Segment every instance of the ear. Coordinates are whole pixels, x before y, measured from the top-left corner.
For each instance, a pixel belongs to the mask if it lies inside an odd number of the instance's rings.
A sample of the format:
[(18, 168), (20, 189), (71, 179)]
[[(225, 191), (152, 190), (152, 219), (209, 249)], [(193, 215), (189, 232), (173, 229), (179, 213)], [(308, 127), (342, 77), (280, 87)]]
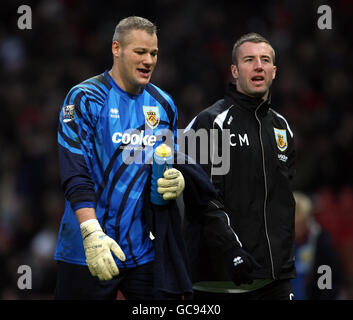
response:
[(277, 71), (277, 67), (275, 66), (273, 66), (273, 69), (272, 80), (275, 79)]
[(119, 56), (119, 55), (121, 48), (121, 44), (117, 41), (113, 41), (112, 46), (112, 53), (114, 58), (118, 58)]
[(232, 64), (231, 65), (231, 71), (233, 78), (237, 80), (238, 78), (238, 70), (236, 65)]

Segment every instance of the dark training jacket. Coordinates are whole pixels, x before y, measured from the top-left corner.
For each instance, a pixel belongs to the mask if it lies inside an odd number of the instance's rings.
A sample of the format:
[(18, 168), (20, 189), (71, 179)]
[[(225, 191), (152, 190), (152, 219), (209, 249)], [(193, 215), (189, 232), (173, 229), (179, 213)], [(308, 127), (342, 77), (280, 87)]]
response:
[[(230, 223), (245, 250), (250, 253), (262, 267), (254, 271), (252, 275), (254, 279), (283, 279), (292, 278), (296, 276), (294, 261), (294, 241), (295, 237), (294, 224), (295, 203), (290, 185), (290, 181), (294, 175), (294, 166), (295, 154), (293, 134), (285, 118), (273, 110), (269, 99), (265, 101), (249, 97), (238, 92), (234, 84), (230, 84), (224, 98), (201, 112), (198, 116), (194, 118), (185, 131), (192, 129), (196, 131), (202, 128), (209, 132), (209, 150), (213, 150), (210, 154), (207, 165), (200, 163), (211, 179), (230, 218)], [(186, 238), (192, 259), (193, 281), (210, 280), (225, 281), (229, 279), (223, 265), (222, 252), (209, 239), (209, 231), (191, 219), (186, 220)], [(231, 165), (229, 171), (224, 174), (215, 175), (217, 165), (211, 161), (216, 158), (214, 152), (218, 157), (222, 152), (225, 156), (221, 159)], [(215, 129), (218, 135), (211, 135), (210, 129)], [(201, 162), (199, 153), (196, 161)], [(212, 149), (217, 144), (218, 150)], [(225, 151), (228, 147), (229, 157)], [(226, 139), (221, 138), (222, 132)], [(205, 148), (204, 144), (201, 149)]]

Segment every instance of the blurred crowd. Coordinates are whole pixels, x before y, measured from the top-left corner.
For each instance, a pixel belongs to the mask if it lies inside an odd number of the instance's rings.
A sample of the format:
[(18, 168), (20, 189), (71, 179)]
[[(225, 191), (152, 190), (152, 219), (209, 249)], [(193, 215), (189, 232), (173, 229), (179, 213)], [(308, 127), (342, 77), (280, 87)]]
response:
[[(111, 67), (111, 40), (115, 26), (121, 18), (131, 15), (141, 15), (156, 23), (159, 29), (159, 58), (152, 81), (172, 95), (178, 107), (179, 115), (179, 128), (184, 128), (197, 113), (223, 96), (225, 86), (230, 79), (230, 61), (232, 45), (242, 34), (252, 31), (257, 32), (269, 39), (276, 51), (277, 76), (272, 89), (273, 108), (286, 117), (295, 135), (297, 147), (297, 173), (293, 189), (302, 191), (312, 200), (314, 218), (330, 235), (341, 266), (343, 282), (336, 299), (353, 299), (353, 159), (353, 118), (352, 103), (353, 61), (351, 57), (353, 46), (353, 0), (324, 1), (304, 0), (263, 1), (255, 0), (250, 2), (186, 0), (114, 1), (52, 0), (26, 1), (32, 10), (32, 29), (20, 30), (16, 24), (20, 14), (16, 11), (23, 2), (7, 0), (1, 3), (0, 36), (0, 151), (0, 299), (51, 299), (55, 285), (56, 266), (53, 256), (60, 219), (63, 213), (64, 201), (59, 179), (56, 145), (57, 120), (63, 99), (72, 86)], [(332, 29), (322, 30), (318, 28), (318, 8), (322, 3), (332, 8)], [(32, 272), (31, 290), (20, 290), (17, 284), (20, 274), (18, 269), (22, 265), (30, 265)]]

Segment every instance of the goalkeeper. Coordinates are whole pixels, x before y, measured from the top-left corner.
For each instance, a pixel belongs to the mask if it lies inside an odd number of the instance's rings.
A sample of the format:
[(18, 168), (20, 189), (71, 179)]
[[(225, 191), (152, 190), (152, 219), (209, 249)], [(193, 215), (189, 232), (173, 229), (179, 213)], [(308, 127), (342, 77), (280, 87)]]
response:
[[(156, 26), (146, 19), (139, 17), (128, 17), (119, 22), (115, 30), (112, 43), (113, 65), (110, 70), (87, 80), (72, 88), (63, 103), (58, 130), (58, 147), (60, 174), (65, 195), (65, 210), (60, 227), (55, 257), (58, 262), (58, 273), (55, 299), (116, 299), (119, 288), (127, 299), (152, 299), (154, 294), (153, 285), (153, 271), (154, 247), (143, 214), (144, 192), (150, 175), (151, 167), (144, 161), (126, 161), (126, 156), (134, 152), (135, 160), (150, 159), (154, 149), (160, 144), (156, 130), (162, 135), (164, 131), (176, 134), (177, 110), (172, 99), (163, 91), (150, 83), (150, 79), (157, 61), (158, 47)], [(173, 168), (165, 172), (165, 177), (159, 181), (160, 192), (167, 201), (176, 199), (184, 187), (183, 177), (179, 171)]]

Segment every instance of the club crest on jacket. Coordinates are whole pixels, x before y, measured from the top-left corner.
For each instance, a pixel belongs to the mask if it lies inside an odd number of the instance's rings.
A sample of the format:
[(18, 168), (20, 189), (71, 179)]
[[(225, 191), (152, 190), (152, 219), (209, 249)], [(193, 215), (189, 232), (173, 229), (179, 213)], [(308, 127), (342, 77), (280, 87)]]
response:
[(288, 145), (287, 138), (287, 134), (285, 129), (280, 129), (274, 128), (274, 132), (277, 145), (278, 149), (283, 152), (284, 151), (287, 149)]
[(153, 129), (154, 129), (159, 125), (160, 119), (159, 108), (156, 106), (143, 106), (143, 110), (145, 117), (146, 122), (149, 127)]
[(67, 105), (62, 108), (62, 119), (64, 123), (70, 122), (71, 121), (75, 119), (75, 113), (74, 115), (75, 107), (74, 105)]

